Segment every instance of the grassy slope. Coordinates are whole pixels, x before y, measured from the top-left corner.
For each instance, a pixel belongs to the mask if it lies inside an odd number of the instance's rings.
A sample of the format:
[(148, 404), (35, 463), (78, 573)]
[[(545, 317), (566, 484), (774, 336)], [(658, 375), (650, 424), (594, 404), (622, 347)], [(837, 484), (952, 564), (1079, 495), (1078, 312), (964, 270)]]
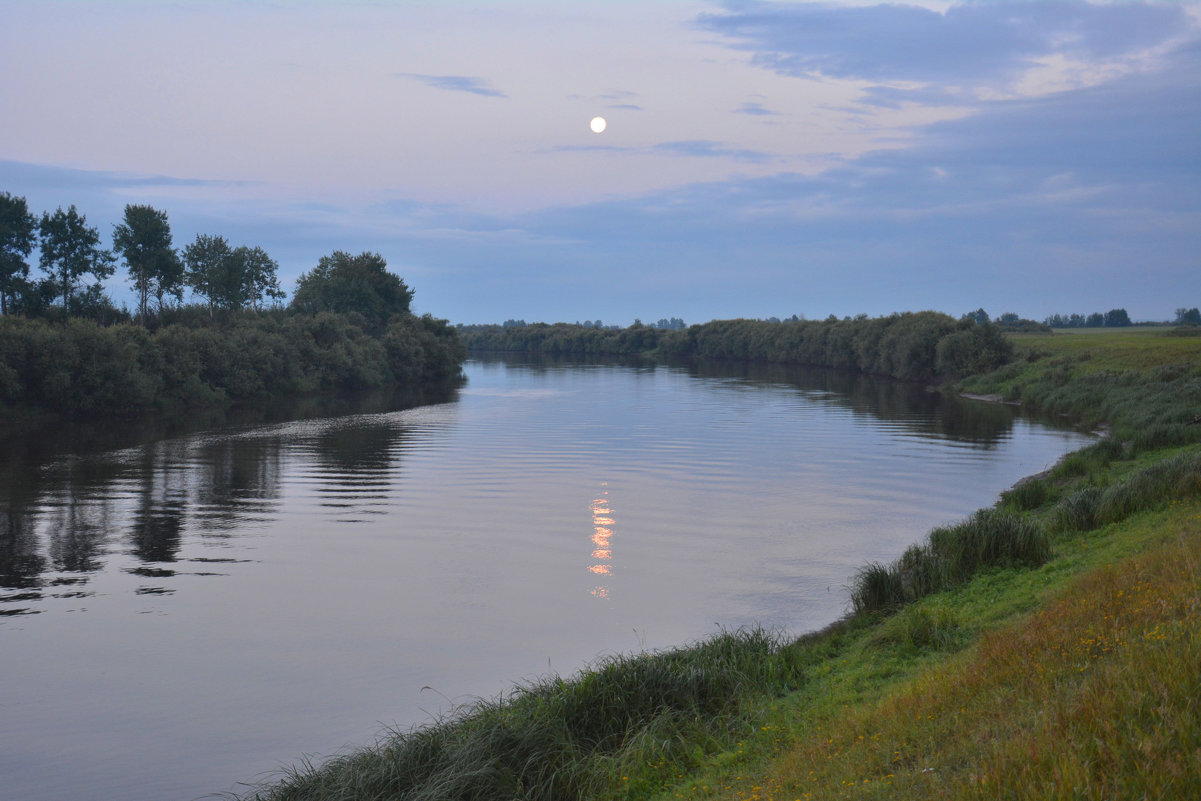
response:
[[(776, 799), (835, 798), (1201, 798), (1201, 498), (1193, 491), (1100, 528), (1061, 531), (1053, 538), (1055, 556), (1039, 569), (992, 571), (957, 589), (931, 596), (891, 616), (856, 621), (813, 639), (811, 679), (804, 688), (763, 707), (758, 729), (732, 750), (706, 757), (698, 766), (666, 765), (638, 778), (642, 786), (624, 797)], [(972, 382), (972, 389), (1018, 395), (1068, 364), (1071, 381), (1098, 374), (1127, 387), (1126, 376), (1142, 376), (1147, 388), (1166, 366), (1175, 369), (1177, 384), (1201, 372), (1201, 339), (1165, 336), (1161, 331), (1090, 331), (1072, 335), (1019, 336), (1019, 348), (1038, 357), (1006, 372)], [(1056, 529), (1055, 505), (1083, 487), (1110, 487), (1164, 460), (1200, 449), (1185, 445), (1114, 459), (1085, 454), (1070, 459), (1044, 482), (1039, 505), (1029, 513)], [(1031, 506), (1013, 492), (1005, 505)]]

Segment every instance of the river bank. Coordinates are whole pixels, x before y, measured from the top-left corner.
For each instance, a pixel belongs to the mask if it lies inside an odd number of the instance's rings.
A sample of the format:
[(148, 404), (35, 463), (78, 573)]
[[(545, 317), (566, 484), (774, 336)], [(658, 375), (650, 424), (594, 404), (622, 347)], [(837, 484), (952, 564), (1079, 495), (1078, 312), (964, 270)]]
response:
[[(726, 635), (681, 651), (603, 663), (574, 677), (517, 689), (510, 696), (466, 710), (437, 726), (406, 733), (247, 794), (245, 798), (521, 797), (700, 798), (890, 797), (897, 790), (951, 797), (970, 795), (1001, 781), (1019, 797), (1106, 793), (1184, 797), (1201, 784), (1198, 728), (1120, 726), (1119, 707), (1156, 705), (1167, 717), (1180, 717), (1195, 694), (1197, 562), (1201, 485), (1195, 416), (1200, 360), (1195, 348), (1164, 363), (1154, 338), (1133, 349), (1102, 339), (1065, 361), (1054, 339), (1017, 342), (1024, 358), (958, 389), (1029, 399), (1051, 384), (1078, 405), (1093, 399), (1083, 418), (1112, 423), (1115, 437), (1064, 459), (1050, 474), (1006, 492), (995, 511), (1036, 530), (1048, 548), (1032, 565), (982, 562), (974, 575), (920, 598), (867, 608), (822, 632), (793, 641), (771, 636)], [(1160, 612), (1121, 617), (1064, 611), (1075, 608), (1108, 609), (1136, 588), (1162, 587), (1153, 604)], [(710, 676), (723, 683), (719, 705), (707, 705), (695, 682)], [(1020, 644), (1059, 643), (1058, 660), (1032, 659)], [(941, 686), (961, 686), (958, 711), (932, 702)], [(967, 702), (987, 678), (988, 714), (974, 715)], [(1054, 738), (1069, 717), (1076, 733), (1064, 741)], [(1130, 676), (1118, 693), (1110, 688), (1115, 675)], [(1108, 406), (1106, 386), (1125, 399)], [(1055, 620), (1057, 639), (1038, 632)], [(1117, 586), (1130, 575), (1142, 577), (1138, 585)], [(1039, 717), (1049, 703), (1058, 717)], [(1022, 771), (1007, 772), (1024, 755)]]

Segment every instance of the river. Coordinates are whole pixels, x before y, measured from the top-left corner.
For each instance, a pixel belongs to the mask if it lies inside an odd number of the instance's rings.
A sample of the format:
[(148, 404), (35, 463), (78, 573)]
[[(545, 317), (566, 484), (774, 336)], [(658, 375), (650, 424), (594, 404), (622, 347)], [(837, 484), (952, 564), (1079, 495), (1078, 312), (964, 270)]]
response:
[(66, 801), (183, 801), (261, 780), (280, 768), (370, 742), (387, 729), (415, 726), (475, 697), (492, 697), (524, 680), (554, 672), (568, 676), (602, 655), (686, 644), (727, 628), (755, 623), (800, 634), (831, 622), (847, 610), (847, 581), (864, 562), (891, 559), (930, 530), (994, 502), (999, 492), (1091, 440), (1087, 435), (1022, 417), (1006, 406), (944, 398), (914, 386), (831, 372), (745, 367), (699, 369), (495, 360), (469, 361), (466, 384), (448, 403), (272, 422), (217, 424), (184, 433), (148, 431), (5, 440), (9, 453), (0, 482), (0, 783), (4, 797)]

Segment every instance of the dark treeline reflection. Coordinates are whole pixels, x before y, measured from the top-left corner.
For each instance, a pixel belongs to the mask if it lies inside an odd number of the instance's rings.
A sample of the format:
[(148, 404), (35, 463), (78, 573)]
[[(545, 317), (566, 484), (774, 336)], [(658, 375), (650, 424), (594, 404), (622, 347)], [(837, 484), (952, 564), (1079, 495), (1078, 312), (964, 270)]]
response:
[[(705, 360), (658, 367), (648, 360), (634, 356), (589, 357), (587, 364), (591, 366), (616, 366), (646, 370), (665, 369), (677, 370), (701, 379), (729, 379), (738, 388), (792, 389), (809, 401), (848, 409), (854, 413), (895, 424), (915, 434), (942, 438), (983, 447), (995, 445), (1009, 435), (1020, 412), (1012, 406), (963, 400), (932, 391), (923, 383), (901, 381), (847, 370), (754, 362)], [(472, 360), (484, 364), (506, 365), (536, 372), (576, 369), (582, 364), (578, 357), (553, 354), (523, 354), (519, 356), (490, 354), (472, 354)], [(1061, 421), (1045, 420), (1041, 422), (1063, 425)]]
[[(168, 579), (180, 571), (201, 572), (196, 566), (178, 567), (178, 562), (223, 562), (221, 555), (183, 560), (181, 553), (189, 533), (212, 546), (235, 536), (246, 524), (268, 522), (279, 515), (282, 506), (281, 477), (287, 463), (298, 463), (325, 506), (336, 507), (341, 519), (369, 512), (390, 490), (391, 478), (401, 454), (405, 430), (395, 418), (382, 413), (411, 407), (413, 399), (384, 392), (353, 397), (308, 399), (301, 405), (275, 410), (247, 410), (217, 418), (157, 421), (141, 426), (128, 424), (91, 427), (78, 423), (42, 431), (11, 433), (0, 441), (7, 457), (0, 464), (0, 616), (38, 612), (30, 603), (46, 597), (76, 597), (89, 594), (85, 586), (114, 554), (125, 565), (124, 572), (148, 579)], [(352, 416), (306, 424), (303, 420), (340, 414)], [(172, 592), (158, 585), (138, 592)], [(254, 428), (283, 419), (291, 422)]]
[(385, 418), (353, 418), (345, 424), (327, 428), (312, 440), (310, 445), (314, 471), (322, 477), (315, 491), (321, 507), (339, 510), (338, 519), (353, 522), (365, 514), (382, 513), (386, 507), (393, 484), (393, 472), (399, 465), (398, 456), (402, 451), (407, 432), (403, 427), (389, 423)]
[(993, 446), (1008, 436), (1018, 415), (1015, 407), (948, 397), (921, 384), (826, 368), (734, 362), (700, 362), (687, 366), (689, 374), (702, 378), (741, 379), (752, 385), (792, 388), (811, 402), (849, 409), (853, 413), (900, 425), (911, 433), (987, 447)]

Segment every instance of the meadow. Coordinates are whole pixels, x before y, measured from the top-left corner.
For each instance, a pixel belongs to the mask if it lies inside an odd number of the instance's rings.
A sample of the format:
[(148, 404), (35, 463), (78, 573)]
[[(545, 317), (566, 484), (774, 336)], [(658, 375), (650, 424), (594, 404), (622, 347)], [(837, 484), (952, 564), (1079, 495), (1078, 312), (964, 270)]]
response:
[(1201, 340), (1162, 330), (1015, 336), (1013, 362), (944, 389), (994, 395), (1106, 425), (1111, 435), (1003, 494), (994, 507), (936, 529), (890, 564), (866, 565), (851, 582), (852, 613), (828, 629), (795, 639), (778, 632), (736, 631), (673, 651), (608, 659), (568, 678), (554, 676), (452, 713), (436, 725), (387, 735), (374, 747), (298, 768), (240, 796), (246, 799), (468, 799), (1141, 798), (1184, 798), (1201, 796), (1201, 624), (1201, 426), (1191, 422), (1201, 410)]

